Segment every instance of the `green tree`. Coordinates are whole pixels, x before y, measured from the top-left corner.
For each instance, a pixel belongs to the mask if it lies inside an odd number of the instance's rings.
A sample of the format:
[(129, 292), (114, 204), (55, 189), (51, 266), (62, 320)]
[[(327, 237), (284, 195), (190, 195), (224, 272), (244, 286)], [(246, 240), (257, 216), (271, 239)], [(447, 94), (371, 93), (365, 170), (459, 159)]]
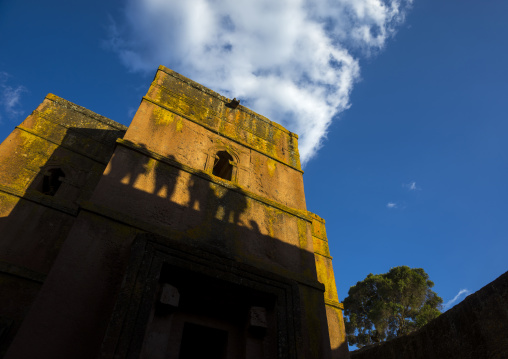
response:
[(346, 317), (346, 331), (348, 343), (360, 347), (376, 342), (388, 340), (411, 332), (423, 326), (441, 314), (441, 305), (443, 301), (431, 288), (435, 285), (429, 278), (428, 274), (421, 268), (410, 268), (406, 266), (400, 266), (391, 269), (388, 273), (375, 275), (370, 274), (362, 281), (351, 287), (344, 301), (344, 313)]

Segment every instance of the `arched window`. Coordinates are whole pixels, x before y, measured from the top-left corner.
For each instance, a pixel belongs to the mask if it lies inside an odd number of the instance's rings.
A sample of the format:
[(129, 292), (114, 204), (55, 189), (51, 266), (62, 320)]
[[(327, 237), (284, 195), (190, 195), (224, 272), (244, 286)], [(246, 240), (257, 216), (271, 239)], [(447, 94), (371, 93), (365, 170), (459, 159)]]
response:
[(233, 158), (227, 151), (220, 151), (216, 154), (212, 173), (214, 175), (230, 181), (232, 180), (233, 164), (232, 166)]
[(42, 193), (47, 195), (54, 196), (62, 183), (62, 179), (66, 177), (64, 173), (60, 168), (54, 168), (47, 171), (43, 178), (42, 189)]

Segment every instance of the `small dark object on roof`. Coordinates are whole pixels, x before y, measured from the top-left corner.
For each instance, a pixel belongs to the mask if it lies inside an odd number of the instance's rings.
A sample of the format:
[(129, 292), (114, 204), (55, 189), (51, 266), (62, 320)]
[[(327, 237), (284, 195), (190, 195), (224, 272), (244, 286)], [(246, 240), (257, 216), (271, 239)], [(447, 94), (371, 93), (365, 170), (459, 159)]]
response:
[(235, 97), (228, 105), (228, 107), (230, 107), (234, 109), (236, 109), (240, 103), (240, 100), (237, 100)]

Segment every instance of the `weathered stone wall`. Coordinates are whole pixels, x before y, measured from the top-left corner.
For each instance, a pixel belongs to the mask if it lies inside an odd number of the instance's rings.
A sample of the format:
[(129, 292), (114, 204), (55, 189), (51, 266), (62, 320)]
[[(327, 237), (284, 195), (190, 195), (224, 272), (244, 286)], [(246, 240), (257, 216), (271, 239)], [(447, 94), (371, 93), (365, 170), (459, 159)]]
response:
[[(89, 199), (103, 172), (113, 152), (116, 139), (124, 135), (126, 127), (50, 93), (44, 100), (0, 145), (0, 358), (14, 336), (51, 268), (76, 217), (81, 201)], [(61, 183), (56, 193), (50, 195), (43, 193), (43, 181), (49, 170), (60, 168), (65, 176), (61, 178)]]
[(306, 209), (302, 175), (298, 150), (298, 136), (272, 121), (240, 105), (236, 108), (229, 107), (230, 100), (161, 65), (127, 132), (124, 139), (142, 146), (164, 157), (169, 157), (194, 169), (210, 172), (214, 153), (221, 149), (227, 149), (235, 158), (236, 177), (232, 181), (255, 194), (267, 198), (289, 207), (302, 210)]
[[(126, 127), (54, 95), (49, 94), (33, 113), (26, 118), (0, 145), (0, 260), (42, 273), (47, 273), (50, 269), (63, 240), (66, 236), (78, 211), (79, 203), (90, 198), (113, 152), (117, 139), (124, 135)], [(61, 185), (53, 195), (44, 194), (42, 190), (44, 177), (48, 170), (60, 168), (65, 175), (61, 179)]]
[(325, 291), (324, 295), (330, 338), (330, 343), (333, 353), (333, 358), (348, 358), (349, 353), (346, 343), (346, 337), (343, 316), (343, 304), (339, 302), (336, 286), (336, 282), (332, 262), (332, 258), (330, 254), (326, 232), (325, 224), (325, 220), (315, 214), (310, 213), (312, 220), (312, 236), (314, 247), (314, 254), (318, 280), (325, 285)]
[[(79, 213), (71, 228), (54, 264), (7, 354), (9, 359), (70, 357), (74, 358), (111, 357), (134, 357), (141, 351), (156, 352), (157, 357), (176, 358), (183, 334), (172, 326), (173, 317), (180, 324), (187, 320), (210, 325), (226, 330), (234, 338), (239, 335), (233, 327), (242, 328), (245, 347), (231, 340), (243, 354), (228, 357), (261, 358), (345, 358), (341, 305), (338, 301), (323, 220), (307, 211), (297, 145), (297, 136), (275, 123), (241, 106), (232, 106), (230, 100), (168, 69), (161, 67), (124, 137), (116, 141), (116, 147), (91, 195), (79, 202)], [(158, 311), (157, 287), (168, 283), (182, 291), (182, 306), (169, 313)], [(273, 317), (265, 332), (251, 329), (248, 319), (249, 307), (266, 308), (267, 318)], [(216, 176), (213, 169), (222, 150), (231, 155), (231, 177)], [(212, 288), (200, 294), (213, 280), (224, 290)], [(165, 338), (171, 338), (176, 344), (168, 348)], [(209, 305), (209, 301), (217, 303), (217, 310)], [(141, 250), (137, 250), (140, 240), (144, 243)]]
[(508, 359), (508, 272), (475, 293), (470, 295), (457, 305), (441, 315), (420, 330), (409, 335), (386, 342), (366, 347), (351, 353), (351, 359), (472, 359)]

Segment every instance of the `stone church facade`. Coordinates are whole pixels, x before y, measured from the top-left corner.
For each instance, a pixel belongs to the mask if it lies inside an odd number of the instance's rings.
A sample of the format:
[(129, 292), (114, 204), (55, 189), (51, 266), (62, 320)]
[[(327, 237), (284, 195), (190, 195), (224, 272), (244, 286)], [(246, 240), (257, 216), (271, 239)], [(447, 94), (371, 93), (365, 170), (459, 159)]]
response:
[(9, 358), (247, 358), (348, 358), (341, 304), (338, 299), (324, 220), (306, 209), (297, 135), (242, 106), (166, 68), (160, 67), (129, 128), (51, 94), (22, 122), (0, 146), (0, 355)]

